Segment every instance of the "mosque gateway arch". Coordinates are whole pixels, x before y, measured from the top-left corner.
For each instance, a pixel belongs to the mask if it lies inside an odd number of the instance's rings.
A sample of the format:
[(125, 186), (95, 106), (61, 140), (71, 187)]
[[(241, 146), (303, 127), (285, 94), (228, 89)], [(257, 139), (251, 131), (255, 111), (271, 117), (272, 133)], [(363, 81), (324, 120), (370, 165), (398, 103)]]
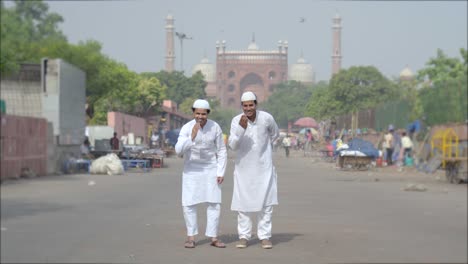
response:
[(240, 91), (241, 95), (244, 91), (251, 91), (257, 95), (257, 99), (260, 103), (266, 99), (265, 96), (266, 92), (264, 90), (265, 88), (263, 79), (257, 74), (252, 72), (247, 74), (240, 80)]

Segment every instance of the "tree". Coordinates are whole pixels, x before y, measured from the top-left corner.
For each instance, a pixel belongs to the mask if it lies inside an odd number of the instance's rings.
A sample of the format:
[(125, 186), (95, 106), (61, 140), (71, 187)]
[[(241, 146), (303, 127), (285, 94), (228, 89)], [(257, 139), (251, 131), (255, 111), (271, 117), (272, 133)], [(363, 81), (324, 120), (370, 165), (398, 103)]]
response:
[(468, 119), (467, 107), (468, 81), (468, 58), (467, 51), (461, 47), (460, 51), (461, 59), (448, 57), (438, 48), (436, 57), (429, 60), (426, 64), (427, 67), (418, 72), (418, 80), (425, 81), (423, 87), (419, 92), (419, 96), (424, 110), (424, 114), (427, 118), (426, 123), (430, 125), (451, 122), (466, 122)]
[(260, 107), (263, 108), (275, 117), (275, 120), (279, 126), (284, 128), (288, 127), (288, 122), (292, 122), (299, 118), (304, 116), (305, 110), (305, 106), (308, 102), (312, 94), (312, 86), (307, 86), (299, 82), (293, 81), (288, 81), (290, 82), (280, 84), (276, 86), (274, 91), (267, 101), (261, 104)]
[(63, 22), (63, 18), (57, 14), (48, 12), (48, 4), (41, 1), (23, 1), (15, 0), (15, 5), (9, 8), (5, 7), (2, 2), (0, 9), (1, 13), (0, 32), (1, 37), (0, 54), (0, 73), (7, 73), (19, 70), (19, 63), (30, 62), (38, 62), (41, 57), (41, 49), (47, 46), (52, 42), (66, 42), (66, 38), (59, 29), (58, 25)]
[(331, 78), (329, 90), (332, 101), (337, 101), (336, 110), (337, 114), (353, 113), (361, 109), (371, 108), (383, 102), (397, 98), (398, 94), (398, 90), (397, 86), (385, 77), (373, 66), (354, 66), (350, 68), (342, 70)]
[(396, 85), (398, 86), (399, 92), (401, 98), (400, 99), (405, 101), (409, 104), (410, 111), (408, 115), (408, 120), (413, 121), (422, 118), (424, 110), (422, 104), (421, 99), (418, 92), (418, 88), (419, 82), (415, 79), (407, 80), (403, 80), (397, 79), (399, 80), (395, 80)]
[(198, 98), (188, 97), (178, 106), (180, 112), (191, 115), (193, 111), (192, 112), (192, 108), (194, 101)]
[(324, 82), (319, 82), (313, 89), (311, 98), (307, 104), (305, 112), (305, 116), (313, 117), (317, 120), (322, 120), (331, 118), (338, 115), (339, 102), (334, 100), (331, 96), (328, 84)]
[(142, 116), (146, 116), (147, 114), (152, 112), (155, 113), (158, 108), (162, 105), (162, 102), (166, 95), (166, 87), (161, 85), (158, 79), (154, 77), (149, 78), (141, 78), (137, 87), (137, 94), (136, 107), (134, 110), (134, 112)]
[(167, 87), (167, 98), (175, 102), (179, 105), (183, 103), (186, 98), (205, 98), (206, 96), (205, 91), (206, 83), (202, 74), (198, 72), (189, 78), (185, 76), (182, 72), (176, 71), (172, 72), (161, 71), (156, 73), (142, 73), (142, 76), (150, 76), (155, 77), (160, 80), (161, 84)]
[(468, 57), (467, 50), (460, 48), (460, 54), (463, 60), (462, 62), (459, 58), (451, 58), (445, 55), (443, 51), (440, 49), (437, 50), (437, 54), (435, 58), (431, 58), (426, 64), (427, 67), (419, 71), (417, 75), (418, 80), (422, 81), (429, 80), (433, 84), (455, 79), (461, 78), (467, 74)]

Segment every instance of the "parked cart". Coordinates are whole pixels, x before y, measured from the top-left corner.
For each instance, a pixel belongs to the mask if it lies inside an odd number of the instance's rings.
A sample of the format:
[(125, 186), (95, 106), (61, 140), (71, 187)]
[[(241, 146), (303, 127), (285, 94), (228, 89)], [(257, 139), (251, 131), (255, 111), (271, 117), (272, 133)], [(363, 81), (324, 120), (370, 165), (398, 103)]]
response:
[(445, 169), (446, 175), (447, 180), (451, 183), (459, 183), (463, 181), (467, 181), (467, 162), (466, 151), (462, 152), (465, 154), (460, 154), (459, 144), (459, 140), (457, 135), (452, 128), (447, 128), (449, 129), (442, 130), (434, 134), (431, 141), (431, 147), (432, 153), (440, 153), (441, 159), (441, 167)]
[(340, 155), (338, 159), (338, 164), (340, 168), (345, 169), (367, 170), (370, 168), (374, 157), (362, 155), (356, 155), (352, 153), (348, 153), (344, 152), (345, 153), (340, 153)]

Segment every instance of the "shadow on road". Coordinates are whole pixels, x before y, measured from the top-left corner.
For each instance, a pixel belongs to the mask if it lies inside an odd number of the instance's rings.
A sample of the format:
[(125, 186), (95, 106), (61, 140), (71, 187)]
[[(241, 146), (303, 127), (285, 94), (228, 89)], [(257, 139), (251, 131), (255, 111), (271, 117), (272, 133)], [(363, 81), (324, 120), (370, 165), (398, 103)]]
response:
[[(271, 240), (274, 245), (284, 243), (286, 243), (294, 239), (296, 237), (301, 236), (304, 234), (290, 233), (279, 233), (277, 234), (273, 233)], [(239, 239), (237, 234), (223, 234), (225, 235), (220, 235), (218, 238), (222, 241), (227, 244), (233, 243), (238, 241)], [(209, 238), (205, 238), (205, 239), (198, 241), (197, 240), (197, 245), (209, 244), (212, 240)], [(260, 242), (258, 238), (254, 238), (249, 241), (249, 245), (253, 245), (261, 243)], [(255, 234), (252, 235), (255, 236)]]
[(13, 218), (21, 217), (26, 216), (30, 216), (63, 210), (70, 209), (71, 206), (64, 205), (56, 203), (33, 202), (21, 201), (10, 199), (2, 198), (2, 204), (1, 209), (2, 221)]

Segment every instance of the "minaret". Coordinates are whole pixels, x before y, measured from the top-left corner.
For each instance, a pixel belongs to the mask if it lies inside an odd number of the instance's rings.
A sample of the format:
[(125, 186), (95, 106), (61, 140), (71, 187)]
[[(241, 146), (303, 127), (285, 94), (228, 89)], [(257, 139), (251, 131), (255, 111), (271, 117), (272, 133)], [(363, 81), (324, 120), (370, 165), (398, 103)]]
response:
[(333, 33), (333, 41), (332, 62), (332, 75), (333, 75), (339, 72), (341, 68), (341, 61), (342, 57), (341, 52), (341, 18), (338, 13), (334, 16), (333, 21), (333, 27), (332, 25)]
[(172, 15), (168, 14), (166, 18), (166, 27), (165, 25), (166, 33), (166, 46), (165, 67), (165, 71), (170, 72), (174, 71), (175, 60), (174, 39), (174, 19)]

